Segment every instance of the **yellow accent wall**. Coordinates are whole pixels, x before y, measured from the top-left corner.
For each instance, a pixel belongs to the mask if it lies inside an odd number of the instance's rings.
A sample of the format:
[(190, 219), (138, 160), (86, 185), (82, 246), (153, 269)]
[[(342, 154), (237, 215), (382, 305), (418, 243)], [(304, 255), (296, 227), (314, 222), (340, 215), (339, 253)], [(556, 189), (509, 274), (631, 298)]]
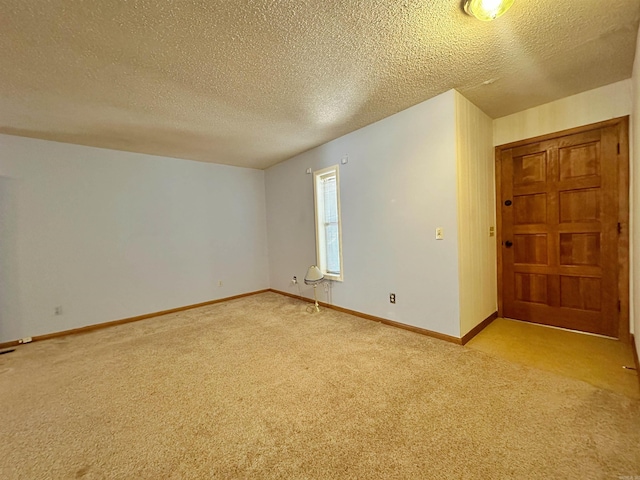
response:
[(494, 145), (501, 145), (512, 142), (552, 133), (628, 115), (631, 113), (631, 107), (632, 89), (631, 80), (627, 79), (565, 98), (494, 120)]
[(493, 150), (493, 120), (457, 91), (455, 101), (456, 115), (457, 176), (458, 222), (460, 328), (461, 337), (497, 310), (496, 247), (495, 236), (489, 236), (490, 227), (495, 227), (495, 166)]

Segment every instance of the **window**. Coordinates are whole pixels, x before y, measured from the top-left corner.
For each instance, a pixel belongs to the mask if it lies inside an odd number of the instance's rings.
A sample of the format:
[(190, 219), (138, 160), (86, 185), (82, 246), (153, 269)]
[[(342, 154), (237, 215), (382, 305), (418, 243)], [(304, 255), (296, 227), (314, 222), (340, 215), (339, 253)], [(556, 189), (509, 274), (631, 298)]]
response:
[(341, 237), (341, 225), (339, 183), (339, 167), (337, 165), (314, 172), (314, 190), (316, 221), (316, 238), (317, 260), (318, 266), (324, 275), (331, 280), (343, 281)]

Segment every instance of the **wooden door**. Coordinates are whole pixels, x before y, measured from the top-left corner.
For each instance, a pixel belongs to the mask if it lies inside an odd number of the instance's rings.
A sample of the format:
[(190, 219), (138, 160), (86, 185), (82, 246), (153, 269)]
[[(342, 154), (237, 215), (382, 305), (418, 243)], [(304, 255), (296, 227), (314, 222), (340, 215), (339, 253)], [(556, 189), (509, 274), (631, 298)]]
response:
[(628, 294), (628, 169), (627, 143), (627, 118), (570, 131), (497, 148), (498, 170), (499, 255), (501, 262), (501, 316), (615, 337), (628, 336), (628, 313), (623, 314), (622, 307), (628, 308), (624, 293)]

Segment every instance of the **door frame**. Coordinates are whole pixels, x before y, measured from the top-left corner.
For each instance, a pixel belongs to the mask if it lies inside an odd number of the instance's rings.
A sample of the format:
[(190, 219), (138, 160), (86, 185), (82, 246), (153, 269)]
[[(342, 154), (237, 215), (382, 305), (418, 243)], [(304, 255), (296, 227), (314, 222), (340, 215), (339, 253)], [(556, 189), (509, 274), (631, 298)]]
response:
[(495, 147), (496, 212), (497, 281), (498, 293), (498, 316), (503, 317), (503, 303), (502, 290), (503, 286), (502, 209), (502, 187), (501, 183), (502, 163), (502, 152), (513, 148), (606, 127), (618, 126), (619, 132), (618, 177), (618, 221), (621, 226), (621, 232), (618, 236), (618, 291), (620, 306), (618, 318), (619, 322), (618, 339), (626, 343), (631, 342), (630, 331), (629, 305), (630, 301), (629, 270), (629, 207), (630, 201), (629, 178), (629, 116), (624, 116), (601, 122), (586, 125), (570, 129), (517, 141), (501, 145)]

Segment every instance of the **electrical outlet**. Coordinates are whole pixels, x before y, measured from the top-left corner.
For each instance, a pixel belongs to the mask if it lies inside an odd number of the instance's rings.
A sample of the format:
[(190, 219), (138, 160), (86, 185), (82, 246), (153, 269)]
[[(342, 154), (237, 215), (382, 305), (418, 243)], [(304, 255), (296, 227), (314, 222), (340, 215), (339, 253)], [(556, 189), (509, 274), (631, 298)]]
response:
[(291, 282), (294, 286), (295, 285), (298, 283), (297, 278), (297, 276), (293, 276)]
[(25, 337), (23, 338), (18, 340), (18, 343), (21, 344), (31, 343), (32, 341), (32, 337)]
[(63, 311), (62, 306), (56, 306), (54, 310), (55, 315), (62, 315)]
[(396, 302), (396, 297), (395, 293), (391, 293), (389, 297), (390, 303), (395, 304)]
[(436, 240), (441, 240), (444, 238), (444, 234), (442, 226), (435, 229), (435, 236)]
[(489, 226), (489, 235), (490, 237), (494, 237), (495, 235), (495, 227), (491, 226), (490, 228)]

